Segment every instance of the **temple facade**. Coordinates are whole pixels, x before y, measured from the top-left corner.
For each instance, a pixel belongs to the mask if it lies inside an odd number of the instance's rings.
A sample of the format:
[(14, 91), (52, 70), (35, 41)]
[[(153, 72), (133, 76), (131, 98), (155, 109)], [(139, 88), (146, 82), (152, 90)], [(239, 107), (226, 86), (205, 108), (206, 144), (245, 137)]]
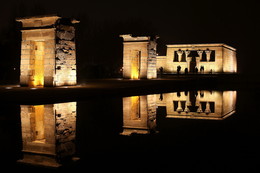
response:
[(34, 17), (22, 18), (17, 19), (17, 21), (22, 23), (22, 36), (21, 49), (20, 82), (21, 86), (28, 86), (32, 87), (41, 86), (55, 86), (72, 85), (76, 85), (77, 81), (76, 72), (76, 57), (75, 34), (75, 24), (79, 22), (74, 19), (64, 18), (54, 15), (50, 16), (38, 16)]
[(167, 51), (166, 56), (157, 56), (157, 64), (156, 64), (158, 73), (162, 68), (164, 73), (178, 73), (182, 74), (189, 73), (199, 73), (203, 74), (212, 73), (236, 73), (237, 71), (236, 49), (232, 47), (225, 44), (175, 44), (173, 45), (167, 45)]
[(157, 44), (156, 41), (156, 37), (153, 38), (148, 36), (134, 37), (130, 35), (121, 35), (124, 41), (123, 44), (123, 78), (132, 79), (150, 79), (157, 78), (156, 65), (156, 48)]

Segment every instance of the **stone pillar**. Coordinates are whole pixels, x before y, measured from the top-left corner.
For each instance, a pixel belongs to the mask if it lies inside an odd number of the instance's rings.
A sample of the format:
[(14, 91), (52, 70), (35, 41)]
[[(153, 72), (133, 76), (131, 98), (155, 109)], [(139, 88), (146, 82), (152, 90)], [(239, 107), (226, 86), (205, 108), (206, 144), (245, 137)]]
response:
[(200, 67), (200, 62), (201, 58), (200, 57), (196, 57), (196, 66), (198, 69), (199, 71)]
[(180, 100), (179, 102), (178, 100), (178, 106), (176, 110), (178, 113), (182, 112), (183, 110), (181, 104)]
[(207, 101), (206, 106), (205, 113), (207, 114), (211, 113), (209, 101), (208, 103)]
[(210, 60), (210, 58), (211, 50), (207, 50), (205, 51), (206, 55), (206, 59), (208, 63)]
[(186, 102), (187, 106), (191, 106), (190, 96), (190, 92), (188, 92)]
[(187, 62), (187, 58), (190, 53), (190, 51), (189, 50), (185, 50), (187, 51), (183, 51), (185, 52), (185, 57)]
[[(185, 59), (187, 63), (187, 68), (189, 72), (189, 69), (191, 58), (187, 56), (191, 53), (189, 52), (191, 51), (187, 50), (183, 52), (185, 52)], [(188, 58), (190, 61), (188, 63)]]
[(192, 57), (186, 57), (187, 65), (188, 72), (190, 72), (190, 63), (192, 59)]
[(199, 103), (199, 108), (197, 109), (197, 113), (202, 113), (203, 111), (201, 105), (201, 103)]
[(197, 52), (199, 56), (201, 62), (202, 59), (203, 50), (202, 52), (202, 50), (198, 50)]
[(190, 110), (188, 107), (188, 102), (186, 100), (185, 105), (184, 113), (185, 112), (187, 113), (191, 111)]
[(179, 50), (177, 51), (178, 57), (178, 62), (181, 62), (182, 54), (185, 52), (181, 50)]

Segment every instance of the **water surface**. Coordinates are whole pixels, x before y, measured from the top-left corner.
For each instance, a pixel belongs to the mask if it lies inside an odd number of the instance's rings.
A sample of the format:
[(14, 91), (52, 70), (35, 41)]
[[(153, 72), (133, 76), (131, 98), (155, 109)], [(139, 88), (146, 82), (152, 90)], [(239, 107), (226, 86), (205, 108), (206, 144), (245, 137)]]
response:
[(194, 90), (188, 91), (125, 97), (107, 97), (74, 102), (69, 102), (41, 105), (1, 104), (0, 124), (2, 165), (11, 168), (19, 168), (25, 170), (34, 170), (45, 169), (55, 171), (70, 169), (74, 170), (81, 169), (92, 172), (114, 171), (119, 172), (173, 172), (177, 171), (208, 172), (219, 172), (254, 171), (258, 170), (259, 142), (259, 125), (258, 100), (260, 95), (260, 91), (223, 91)]

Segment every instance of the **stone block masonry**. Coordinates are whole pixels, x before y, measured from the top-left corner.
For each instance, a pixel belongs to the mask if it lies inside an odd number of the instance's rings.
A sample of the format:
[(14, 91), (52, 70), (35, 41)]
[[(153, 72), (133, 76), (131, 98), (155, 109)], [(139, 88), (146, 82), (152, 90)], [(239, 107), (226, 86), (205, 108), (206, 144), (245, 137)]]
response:
[(77, 84), (76, 63), (75, 29), (75, 24), (79, 22), (73, 19), (64, 18), (54, 15), (50, 16), (39, 16), (23, 18), (17, 19), (18, 22), (22, 22), (22, 36), (21, 49), (20, 84), (23, 86), (28, 86), (32, 87), (41, 86), (52, 86), (75, 85)]
[(133, 79), (150, 79), (157, 78), (156, 65), (156, 48), (157, 44), (156, 42), (157, 38), (155, 36), (154, 38), (146, 36), (137, 37), (133, 37), (130, 35), (122, 35), (120, 36), (124, 39), (123, 62), (123, 76), (124, 78)]
[(52, 167), (60, 167), (64, 159), (65, 160), (70, 159), (74, 156), (76, 147), (75, 148), (76, 128), (76, 102), (67, 102), (65, 103), (52, 104), (42, 105), (21, 105), (21, 126), (22, 130), (23, 150), (22, 148), (23, 155), (23, 159), (18, 161), (22, 163), (38, 165)]

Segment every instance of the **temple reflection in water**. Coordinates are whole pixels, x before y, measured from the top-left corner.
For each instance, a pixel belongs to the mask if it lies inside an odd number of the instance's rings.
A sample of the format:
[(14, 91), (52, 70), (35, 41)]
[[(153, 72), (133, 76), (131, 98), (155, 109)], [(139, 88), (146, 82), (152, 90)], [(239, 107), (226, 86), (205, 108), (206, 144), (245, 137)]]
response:
[(185, 118), (194, 119), (217, 120), (222, 120), (235, 113), (236, 102), (236, 98), (237, 94), (236, 91), (182, 91), (184, 92), (179, 92), (159, 94), (153, 95), (141, 96), (137, 96), (127, 97), (123, 98), (123, 126), (124, 130), (122, 134), (125, 135), (129, 135), (133, 133), (143, 134), (147, 133), (154, 132), (156, 128), (156, 116), (164, 116), (167, 118)]
[(19, 160), (20, 163), (24, 163), (52, 167), (60, 167), (63, 161), (72, 159), (72, 158), (75, 153), (75, 145), (76, 123), (76, 102), (69, 102), (65, 103), (42, 105), (21, 105), (21, 123), (22, 127), (23, 153), (23, 159)]

